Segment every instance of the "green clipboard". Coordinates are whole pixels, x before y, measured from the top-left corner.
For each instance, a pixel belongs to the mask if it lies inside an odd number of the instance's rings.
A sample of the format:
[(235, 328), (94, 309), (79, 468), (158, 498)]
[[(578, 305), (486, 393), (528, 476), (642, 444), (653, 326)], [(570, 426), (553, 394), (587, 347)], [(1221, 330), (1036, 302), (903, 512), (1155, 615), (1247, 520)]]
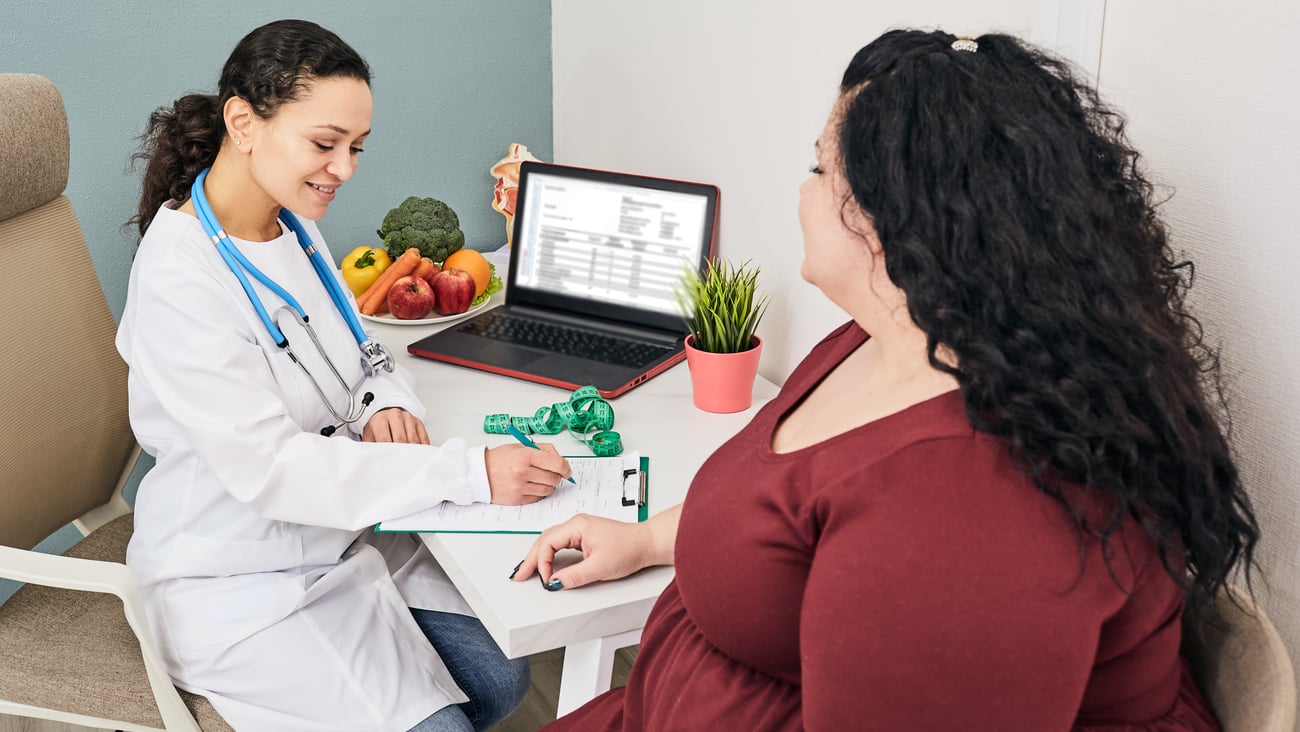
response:
[[(637, 491), (637, 496), (632, 500), (636, 501), (638, 508), (638, 522), (643, 522), (647, 520), (648, 516), (649, 469), (649, 459), (645, 456), (641, 456), (639, 462), (639, 485)], [(630, 499), (625, 497), (625, 501)]]

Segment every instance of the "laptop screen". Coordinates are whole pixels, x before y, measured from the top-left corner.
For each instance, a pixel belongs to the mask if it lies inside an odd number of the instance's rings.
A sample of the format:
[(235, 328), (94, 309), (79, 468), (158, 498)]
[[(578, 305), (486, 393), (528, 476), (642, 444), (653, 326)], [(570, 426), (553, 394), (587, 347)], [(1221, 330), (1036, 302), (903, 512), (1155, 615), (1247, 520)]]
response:
[(685, 266), (703, 268), (713, 249), (717, 191), (715, 186), (530, 162), (521, 167), (508, 297), (551, 307), (559, 307), (672, 330), (683, 330), (675, 295)]

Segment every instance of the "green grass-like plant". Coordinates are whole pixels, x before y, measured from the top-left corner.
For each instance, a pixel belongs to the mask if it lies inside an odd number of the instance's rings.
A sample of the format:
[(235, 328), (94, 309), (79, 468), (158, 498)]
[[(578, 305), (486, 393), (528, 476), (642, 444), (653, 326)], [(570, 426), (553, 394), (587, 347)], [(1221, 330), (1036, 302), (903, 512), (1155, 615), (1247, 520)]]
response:
[(757, 297), (757, 284), (760, 268), (748, 261), (738, 266), (721, 259), (713, 259), (702, 276), (696, 268), (688, 266), (684, 271), (675, 296), (684, 321), (692, 336), (692, 346), (698, 350), (714, 353), (740, 353), (753, 347), (753, 335), (769, 303), (769, 296)]

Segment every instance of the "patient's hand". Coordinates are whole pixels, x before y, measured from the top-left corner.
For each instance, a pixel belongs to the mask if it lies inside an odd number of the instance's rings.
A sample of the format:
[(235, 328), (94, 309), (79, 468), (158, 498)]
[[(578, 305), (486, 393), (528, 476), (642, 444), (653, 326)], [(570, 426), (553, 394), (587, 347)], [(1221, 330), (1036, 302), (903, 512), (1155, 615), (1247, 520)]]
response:
[(402, 408), (394, 407), (381, 410), (373, 415), (363, 429), (362, 442), (388, 442), (429, 445), (430, 441), (423, 422)]
[[(538, 571), (545, 586), (550, 590), (569, 589), (597, 581), (618, 579), (655, 563), (654, 538), (647, 524), (622, 522), (583, 514), (579, 515), (542, 533), (511, 577), (514, 581), (524, 581)], [(565, 548), (579, 549), (584, 559), (561, 570), (553, 572), (554, 555)]]

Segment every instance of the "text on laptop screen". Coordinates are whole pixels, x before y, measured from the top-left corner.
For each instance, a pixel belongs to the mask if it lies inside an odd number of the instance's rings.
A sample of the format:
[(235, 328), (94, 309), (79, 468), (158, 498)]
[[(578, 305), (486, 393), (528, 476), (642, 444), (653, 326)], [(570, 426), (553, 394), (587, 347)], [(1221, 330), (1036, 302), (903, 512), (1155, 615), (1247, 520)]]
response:
[(710, 238), (706, 230), (713, 222), (706, 219), (708, 199), (704, 196), (608, 182), (578, 179), (534, 172), (520, 202), (523, 218), (514, 246), (519, 250), (515, 284), (541, 291), (645, 309), (675, 315), (679, 313), (674, 295), (685, 266), (696, 267)]

